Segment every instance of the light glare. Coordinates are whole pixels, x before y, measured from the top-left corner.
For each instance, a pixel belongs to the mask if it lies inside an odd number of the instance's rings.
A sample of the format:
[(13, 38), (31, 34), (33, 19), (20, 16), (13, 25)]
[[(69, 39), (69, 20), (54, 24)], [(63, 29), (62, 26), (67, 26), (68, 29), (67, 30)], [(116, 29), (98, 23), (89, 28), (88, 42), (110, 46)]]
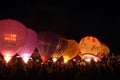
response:
[(4, 57), (4, 58), (7, 64), (9, 62), (12, 57), (8, 54), (5, 56)]
[(27, 63), (29, 59), (29, 55), (28, 54), (24, 54), (23, 57), (22, 57), (24, 62)]
[(57, 61), (57, 58), (54, 58), (52, 59), (54, 63), (55, 62)]

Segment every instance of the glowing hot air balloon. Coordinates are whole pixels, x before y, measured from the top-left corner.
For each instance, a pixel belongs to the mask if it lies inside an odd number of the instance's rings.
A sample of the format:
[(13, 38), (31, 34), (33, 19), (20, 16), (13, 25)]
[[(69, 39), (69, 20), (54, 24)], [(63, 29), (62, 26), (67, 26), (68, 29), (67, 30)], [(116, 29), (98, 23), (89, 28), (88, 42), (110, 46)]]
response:
[(86, 54), (82, 56), (82, 60), (83, 59), (88, 62), (91, 62), (89, 61), (94, 60), (96, 62), (102, 60), (97, 56), (96, 56), (93, 54)]
[(74, 40), (68, 40), (68, 45), (66, 49), (63, 54), (64, 62), (66, 62), (71, 59), (78, 55), (79, 51), (78, 43)]
[[(101, 42), (96, 38), (92, 36), (87, 36), (83, 38), (82, 38), (79, 43), (79, 47), (80, 51), (81, 55), (80, 53), (81, 57), (85, 56), (89, 54), (90, 55), (92, 55), (97, 56), (101, 51)], [(91, 56), (91, 57), (92, 57), (93, 56)]]
[(97, 55), (100, 56), (102, 58), (105, 56), (109, 55), (110, 51), (109, 47), (107, 46), (108, 45), (102, 42), (101, 43), (101, 50), (100, 54)]
[(26, 63), (27, 63), (32, 54), (36, 48), (37, 46), (38, 39), (37, 38), (37, 34), (34, 30), (30, 29), (27, 29), (28, 33), (25, 45), (22, 47), (18, 53), (18, 55), (20, 55), (24, 61)]
[(59, 39), (58, 35), (53, 32), (47, 31), (43, 31), (39, 33), (38, 36), (38, 44), (37, 48), (39, 53), (41, 56), (41, 58), (43, 62), (47, 61), (48, 58), (52, 56), (56, 49), (59, 41)]
[(53, 55), (52, 54), (53, 62), (56, 62), (58, 58), (59, 58), (63, 55), (62, 54), (66, 49), (68, 45), (67, 39), (66, 39), (62, 37), (60, 37), (59, 40), (59, 42), (55, 51)]
[(5, 20), (1, 20), (0, 23), (0, 51), (7, 63), (9, 62), (9, 61), (18, 51), (25, 43), (27, 34), (26, 27), (20, 22), (16, 20), (8, 19), (3, 19)]

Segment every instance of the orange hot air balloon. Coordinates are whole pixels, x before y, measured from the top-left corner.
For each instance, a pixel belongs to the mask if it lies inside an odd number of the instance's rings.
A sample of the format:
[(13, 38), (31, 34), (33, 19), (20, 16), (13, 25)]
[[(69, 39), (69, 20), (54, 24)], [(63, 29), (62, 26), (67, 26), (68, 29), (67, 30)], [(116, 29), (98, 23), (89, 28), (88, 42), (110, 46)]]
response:
[[(92, 36), (87, 36), (83, 38), (82, 38), (79, 43), (79, 47), (80, 55), (83, 59), (89, 59), (87, 60), (94, 59), (96, 62), (96, 60), (100, 60), (98, 56), (98, 55), (101, 51), (101, 42), (96, 38)], [(89, 56), (88, 57), (88, 55), (89, 55)], [(94, 56), (94, 57), (93, 58), (93, 56)]]
[(95, 55), (97, 55), (101, 50), (101, 42), (96, 38), (92, 36), (87, 36), (83, 38), (82, 38), (79, 43), (79, 48), (81, 55), (83, 55), (87, 53), (88, 54), (89, 53)]
[(63, 54), (64, 62), (66, 62), (71, 59), (75, 57), (75, 55), (76, 57), (79, 52), (79, 50), (78, 43), (74, 40), (68, 40), (68, 45), (64, 53)]
[(101, 42), (101, 49), (102, 47), (100, 54), (97, 55), (101, 57), (101, 58), (105, 56), (109, 55), (110, 51), (109, 47), (105, 44), (106, 43)]

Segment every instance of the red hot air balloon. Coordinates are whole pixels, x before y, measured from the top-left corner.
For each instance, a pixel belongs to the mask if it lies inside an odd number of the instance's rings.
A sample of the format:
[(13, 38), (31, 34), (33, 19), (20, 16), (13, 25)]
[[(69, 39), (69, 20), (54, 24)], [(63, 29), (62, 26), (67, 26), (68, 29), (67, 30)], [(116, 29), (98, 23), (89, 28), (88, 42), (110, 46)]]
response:
[(3, 19), (5, 20), (1, 20), (0, 23), (0, 51), (7, 63), (9, 62), (9, 61), (12, 57), (13, 56), (17, 53), (20, 48), (25, 44), (27, 33), (25, 25), (20, 22), (16, 20), (8, 19)]
[(28, 33), (25, 45), (22, 47), (18, 53), (18, 55), (20, 55), (21, 56), (25, 63), (27, 63), (27, 62), (36, 48), (37, 46), (37, 39), (38, 41), (37, 37), (37, 33), (33, 30), (31, 29), (27, 29)]
[(59, 39), (58, 35), (53, 32), (47, 31), (43, 31), (39, 33), (38, 36), (38, 44), (37, 48), (39, 53), (41, 56), (41, 58), (43, 62), (47, 61), (48, 58), (52, 56), (56, 49), (59, 41)]

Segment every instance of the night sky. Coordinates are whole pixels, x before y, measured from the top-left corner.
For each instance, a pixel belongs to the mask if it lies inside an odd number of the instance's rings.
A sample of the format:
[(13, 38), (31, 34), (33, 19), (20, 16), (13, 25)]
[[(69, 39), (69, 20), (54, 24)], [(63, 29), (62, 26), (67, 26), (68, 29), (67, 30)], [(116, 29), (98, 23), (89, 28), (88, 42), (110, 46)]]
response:
[(25, 1), (17, 1), (13, 3), (6, 2), (0, 3), (0, 19), (14, 19), (19, 21), (23, 23), (25, 26), (34, 30), (38, 33), (41, 31), (46, 30), (52, 31), (65, 36), (69, 39), (73, 39), (79, 42), (81, 38), (89, 35), (93, 36), (97, 38), (102, 42), (106, 43), (109, 47), (111, 51), (111, 53), (119, 54), (120, 52), (120, 32), (119, 28), (120, 24), (120, 15), (117, 11), (113, 10), (107, 10), (103, 11), (94, 9), (91, 9), (91, 7), (85, 5), (83, 6), (80, 4), (76, 2), (76, 3), (67, 4), (56, 2), (58, 3), (54, 4), (51, 2), (52, 4), (45, 2), (40, 2), (39, 0), (35, 2), (34, 0), (33, 1), (27, 0), (23, 0)]

